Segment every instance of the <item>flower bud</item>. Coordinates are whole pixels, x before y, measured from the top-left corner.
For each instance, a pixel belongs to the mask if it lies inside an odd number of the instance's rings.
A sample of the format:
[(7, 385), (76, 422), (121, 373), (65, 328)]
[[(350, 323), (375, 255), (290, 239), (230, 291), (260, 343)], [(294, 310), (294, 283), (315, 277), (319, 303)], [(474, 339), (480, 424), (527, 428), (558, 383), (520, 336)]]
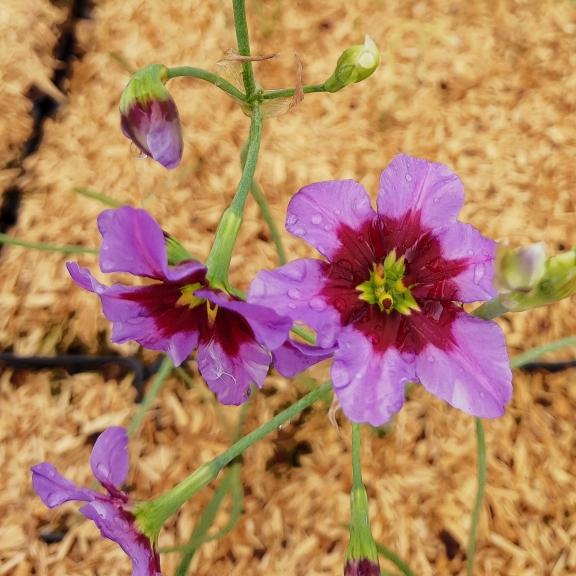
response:
[(555, 256), (548, 259), (545, 264), (545, 269), (540, 279), (533, 288), (526, 292), (517, 291), (501, 295), (500, 299), (503, 306), (510, 311), (523, 311), (552, 303), (576, 294), (576, 249)]
[(179, 165), (182, 155), (183, 144), (178, 111), (174, 101), (165, 86), (168, 76), (168, 71), (165, 66), (158, 64), (151, 64), (135, 73), (122, 93), (120, 102), (121, 124), (122, 132), (147, 156), (151, 157), (169, 170)]
[(367, 559), (363, 559), (361, 560), (348, 560), (345, 565), (344, 576), (380, 576), (379, 564)]
[(546, 263), (546, 248), (544, 244), (540, 242), (519, 248), (512, 249), (502, 244), (499, 245), (497, 250), (495, 270), (495, 286), (500, 293), (506, 293), (514, 291), (528, 291), (536, 285), (545, 273)]
[(374, 73), (378, 67), (381, 59), (379, 51), (375, 43), (371, 37), (366, 34), (364, 44), (352, 46), (344, 51), (338, 60), (333, 74), (324, 84), (324, 88), (330, 92), (336, 92), (348, 85), (362, 81)]

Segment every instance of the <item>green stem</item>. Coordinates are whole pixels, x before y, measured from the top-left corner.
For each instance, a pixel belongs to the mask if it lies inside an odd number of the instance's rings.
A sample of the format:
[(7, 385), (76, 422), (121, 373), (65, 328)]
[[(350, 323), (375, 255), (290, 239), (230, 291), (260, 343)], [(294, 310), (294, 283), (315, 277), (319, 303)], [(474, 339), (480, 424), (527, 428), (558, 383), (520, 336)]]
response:
[(171, 373), (173, 366), (171, 360), (165, 356), (157, 372), (137, 411), (128, 427), (128, 435), (131, 436), (139, 429), (145, 416), (159, 393), (166, 379)]
[[(245, 0), (233, 0), (233, 6), (234, 20), (238, 49), (239, 54), (243, 56), (250, 56), (251, 54), (247, 21), (245, 6)], [(251, 61), (246, 61), (242, 63), (243, 71), (243, 80), (247, 99), (250, 100), (256, 90), (254, 75)]]
[[(295, 94), (296, 88), (287, 88), (289, 89), (268, 90), (263, 92), (262, 97), (265, 100), (280, 98), (286, 98), (291, 97)], [(305, 94), (312, 93), (327, 92), (323, 84), (317, 84), (313, 85), (309, 85), (303, 86), (303, 91)]]
[(415, 574), (405, 562), (395, 553), (391, 550), (380, 543), (375, 543), (379, 554), (387, 559), (391, 562), (400, 570), (403, 575), (408, 576), (415, 576)]
[(576, 346), (576, 337), (569, 337), (561, 339), (539, 346), (535, 347), (521, 354), (514, 356), (510, 361), (511, 368), (519, 368), (535, 360), (546, 353), (555, 351), (565, 347), (572, 347)]
[(253, 180), (251, 188), (251, 193), (259, 207), (262, 216), (268, 227), (277, 252), (279, 265), (284, 265), (287, 261), (286, 253), (283, 244), (281, 235), (275, 220), (271, 212), (265, 196), (261, 188), (257, 182)]
[(211, 251), (206, 262), (209, 271), (208, 276), (211, 283), (216, 286), (221, 285), (226, 286), (229, 267), (235, 242), (239, 232), (243, 217), (244, 208), (254, 176), (260, 147), (262, 131), (262, 119), (259, 104), (255, 103), (252, 106), (252, 117), (245, 165), (234, 197), (230, 205), (224, 212), (219, 224)]
[(109, 206), (113, 208), (119, 208), (124, 204), (106, 195), (84, 187), (75, 187), (72, 191), (78, 194), (98, 201), (105, 205)]
[(135, 511), (140, 529), (150, 537), (155, 537), (165, 522), (180, 509), (180, 507), (218, 476), (219, 472), (248, 448), (310, 406), (330, 389), (332, 383), (328, 381), (312, 391), (295, 403), (259, 427), (236, 442), (226, 450), (212, 460), (203, 465), (169, 491), (150, 501), (137, 505)]
[(363, 489), (361, 466), (361, 425), (352, 422), (352, 457), (353, 479), (352, 489)]
[(63, 245), (57, 245), (39, 242), (35, 242), (14, 238), (6, 234), (0, 233), (0, 244), (9, 244), (23, 247), (25, 248), (51, 252), (58, 252), (68, 254), (83, 254), (85, 253), (96, 254), (100, 253), (98, 249), (77, 246)]
[(186, 66), (176, 67), (168, 68), (168, 79), (171, 79), (179, 77), (191, 77), (207, 81), (225, 92), (234, 98), (242, 102), (246, 102), (246, 98), (244, 94), (233, 85), (220, 76), (214, 73), (198, 68)]
[(491, 320), (497, 317), (501, 316), (510, 311), (501, 304), (499, 297), (498, 297), (484, 303), (480, 306), (471, 312), (471, 314), (480, 318), (487, 320)]
[(468, 547), (467, 552), (467, 576), (473, 575), (478, 525), (485, 491), (487, 476), (486, 444), (483, 426), (482, 422), (480, 418), (476, 418), (477, 457), (478, 479), (478, 486), (471, 520)]

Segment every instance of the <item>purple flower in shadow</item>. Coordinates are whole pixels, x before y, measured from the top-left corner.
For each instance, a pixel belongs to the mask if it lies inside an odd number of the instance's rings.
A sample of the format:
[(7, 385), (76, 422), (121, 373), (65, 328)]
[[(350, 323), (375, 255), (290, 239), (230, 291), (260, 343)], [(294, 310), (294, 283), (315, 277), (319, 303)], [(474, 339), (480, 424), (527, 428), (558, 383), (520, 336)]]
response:
[(92, 451), (90, 463), (94, 476), (106, 490), (105, 494), (90, 489), (78, 487), (61, 475), (52, 464), (45, 462), (32, 466), (32, 484), (36, 493), (50, 509), (69, 501), (87, 502), (79, 510), (84, 516), (94, 521), (103, 536), (117, 543), (132, 560), (133, 576), (160, 576), (160, 560), (149, 539), (137, 530), (134, 517), (130, 510), (128, 496), (122, 491), (121, 486), (127, 476), (129, 464), (127, 447), (128, 437), (124, 427), (110, 427), (99, 436)]
[(353, 421), (381, 425), (403, 406), (405, 383), (420, 382), (427, 390), (460, 409), (479, 417), (500, 417), (511, 396), (511, 374), (504, 336), (497, 324), (471, 316), (464, 311), (460, 303), (487, 300), (496, 295), (492, 284), (495, 243), (481, 235), (473, 226), (456, 221), (464, 199), (463, 183), (446, 166), (399, 154), (381, 175), (376, 213), (364, 188), (353, 180), (321, 182), (304, 187), (290, 200), (285, 228), (294, 235), (304, 239), (326, 257), (326, 261), (300, 258), (273, 271), (261, 271), (252, 283), (247, 301), (272, 308), (316, 330), (318, 346), (335, 349), (331, 375), (336, 394), (346, 415)]
[(174, 266), (168, 265), (164, 234), (156, 222), (146, 211), (129, 207), (122, 208), (104, 211), (98, 218), (98, 225), (103, 238), (100, 253), (100, 267), (103, 272), (124, 272), (151, 279), (155, 282), (144, 286), (103, 285), (75, 262), (67, 262), (67, 268), (78, 285), (99, 295), (105, 316), (113, 323), (112, 340), (117, 343), (134, 340), (146, 348), (165, 352), (176, 365), (180, 365), (196, 348), (199, 371), (223, 404), (240, 404), (248, 398), (252, 384), (262, 387), (271, 362), (271, 352), (282, 346), (287, 339), (293, 320), (261, 305), (244, 302), (210, 286), (206, 278), (206, 267), (198, 261), (188, 260)]

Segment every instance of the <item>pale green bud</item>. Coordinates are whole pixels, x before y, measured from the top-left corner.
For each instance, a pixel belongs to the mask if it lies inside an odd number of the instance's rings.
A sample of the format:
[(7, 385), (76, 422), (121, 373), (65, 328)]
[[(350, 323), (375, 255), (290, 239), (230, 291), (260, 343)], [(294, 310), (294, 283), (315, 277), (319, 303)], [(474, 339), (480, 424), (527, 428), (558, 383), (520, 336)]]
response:
[(523, 292), (518, 291), (501, 295), (500, 299), (503, 306), (510, 311), (522, 311), (552, 303), (569, 297), (576, 294), (576, 248), (568, 252), (557, 255), (548, 259), (545, 264), (545, 270), (540, 279), (531, 290)]
[(366, 35), (364, 44), (352, 46), (344, 51), (338, 60), (333, 74), (324, 84), (324, 88), (330, 92), (336, 92), (347, 86), (361, 81), (373, 74), (380, 64), (381, 58), (379, 50), (374, 41), (370, 36)]
[(507, 293), (515, 291), (528, 291), (534, 287), (544, 275), (546, 268), (546, 246), (541, 242), (513, 249), (503, 244), (498, 245), (495, 267), (495, 287), (501, 293)]

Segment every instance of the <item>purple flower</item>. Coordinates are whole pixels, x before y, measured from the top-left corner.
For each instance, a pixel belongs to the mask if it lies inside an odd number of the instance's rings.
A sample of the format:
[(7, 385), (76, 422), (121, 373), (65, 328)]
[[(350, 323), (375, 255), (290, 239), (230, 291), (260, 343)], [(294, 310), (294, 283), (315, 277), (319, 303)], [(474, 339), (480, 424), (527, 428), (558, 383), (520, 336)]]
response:
[(261, 387), (266, 376), (271, 362), (270, 350), (278, 349), (287, 339), (292, 323), (290, 319), (262, 306), (241, 301), (219, 290), (210, 287), (206, 278), (206, 267), (198, 261), (188, 260), (174, 266), (168, 266), (165, 237), (155, 220), (145, 210), (123, 207), (118, 209), (105, 211), (98, 217), (98, 225), (103, 238), (100, 254), (100, 267), (103, 272), (124, 272), (155, 280), (149, 285), (132, 287), (116, 284), (109, 287), (98, 282), (89, 272), (74, 262), (68, 262), (67, 267), (73, 279), (82, 287), (99, 295), (105, 316), (113, 323), (112, 340), (117, 343), (134, 340), (146, 348), (166, 352), (177, 366), (181, 364), (196, 348), (199, 371), (223, 404), (239, 404), (247, 400), (252, 382)]
[(380, 576), (380, 569), (378, 564), (368, 559), (364, 559), (358, 560), (350, 559), (345, 563), (344, 576)]
[(110, 427), (99, 436), (92, 451), (90, 463), (94, 476), (106, 490), (108, 494), (103, 494), (90, 489), (78, 487), (61, 475), (51, 463), (43, 462), (32, 467), (32, 487), (47, 507), (53, 508), (72, 500), (86, 502), (79, 511), (86, 517), (94, 521), (104, 537), (116, 542), (132, 560), (133, 568), (133, 576), (160, 576), (160, 560), (149, 539), (137, 530), (127, 496), (120, 488), (126, 478), (129, 466), (127, 449), (128, 437), (124, 427)]
[(458, 303), (490, 299), (495, 293), (492, 284), (495, 243), (481, 235), (474, 227), (455, 220), (465, 198), (461, 181), (446, 166), (399, 154), (382, 174), (376, 212), (371, 208), (369, 196), (360, 184), (351, 180), (318, 183), (304, 187), (291, 199), (287, 216), (287, 231), (310, 242), (327, 260), (299, 259), (273, 271), (261, 271), (251, 285), (248, 301), (270, 307), (316, 330), (318, 346), (336, 346), (331, 374), (335, 391), (346, 415), (353, 421), (381, 425), (403, 406), (405, 383), (418, 380), (426, 389), (459, 409), (480, 417), (500, 417), (511, 395), (511, 376), (504, 336), (497, 324), (468, 315)]
[(183, 146), (181, 128), (178, 111), (175, 103), (170, 94), (164, 85), (167, 79), (167, 67), (157, 64), (152, 64), (134, 74), (122, 95), (120, 105), (122, 131), (145, 155), (150, 157), (169, 169), (177, 167), (181, 161)]

